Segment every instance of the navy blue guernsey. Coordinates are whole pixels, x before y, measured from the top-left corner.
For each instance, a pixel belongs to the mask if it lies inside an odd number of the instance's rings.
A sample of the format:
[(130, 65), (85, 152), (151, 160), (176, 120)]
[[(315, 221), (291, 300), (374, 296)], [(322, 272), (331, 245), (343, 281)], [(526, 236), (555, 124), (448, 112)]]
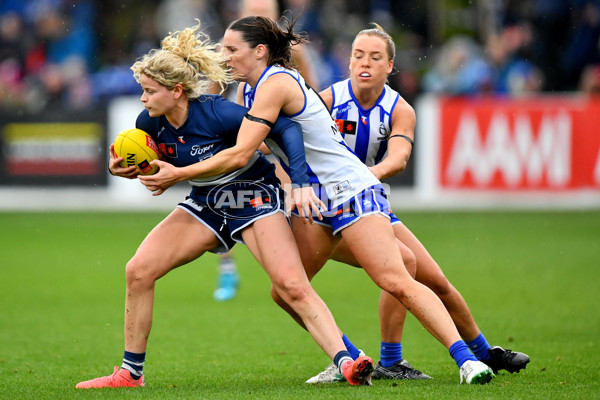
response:
[[(175, 128), (168, 122), (165, 116), (150, 117), (147, 110), (143, 110), (139, 115), (136, 122), (136, 128), (143, 130), (154, 138), (165, 161), (177, 167), (187, 166), (209, 158), (220, 151), (235, 145), (239, 128), (248, 109), (229, 101), (218, 95), (203, 95), (195, 100), (190, 100), (187, 119), (181, 127)], [(308, 185), (308, 179), (301, 126), (285, 117), (279, 117), (269, 133), (268, 138), (275, 141), (281, 148), (290, 161), (291, 172), (290, 177), (294, 185)], [(212, 187), (235, 180), (260, 181), (265, 175), (274, 171), (274, 165), (257, 151), (245, 167), (219, 176), (191, 180), (190, 184), (194, 187), (191, 194), (202, 198)]]

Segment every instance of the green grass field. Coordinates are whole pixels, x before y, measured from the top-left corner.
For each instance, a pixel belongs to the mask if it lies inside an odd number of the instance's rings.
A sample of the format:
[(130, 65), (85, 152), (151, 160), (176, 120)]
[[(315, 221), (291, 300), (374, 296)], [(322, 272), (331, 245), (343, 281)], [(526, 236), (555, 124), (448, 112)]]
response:
[[(413, 212), (400, 214), (402, 219), (420, 238), (468, 302), (479, 325), (492, 345), (499, 345), (528, 353), (533, 361), (519, 374), (500, 373), (488, 386), (459, 385), (458, 369), (444, 348), (409, 315), (403, 341), (403, 354), (413, 365), (436, 379), (429, 381), (376, 381), (372, 387), (354, 387), (344, 384), (308, 386), (302, 382), (324, 368), (330, 362), (307, 334), (270, 300), (268, 278), (242, 245), (237, 247), (236, 258), (243, 279), (238, 298), (228, 303), (213, 302), (217, 260), (212, 254), (172, 272), (158, 282), (154, 319), (145, 368), (147, 386), (140, 390), (102, 390), (80, 391), (73, 388), (78, 381), (112, 373), (112, 366), (121, 364), (123, 345), (124, 266), (146, 234), (166, 213), (0, 213), (0, 399), (133, 398), (170, 399), (408, 399), (481, 398), (496, 399), (599, 399), (600, 325), (600, 212)], [(314, 281), (315, 288), (327, 302), (342, 329), (361, 348), (377, 360), (379, 352), (378, 290), (362, 271), (331, 262)]]

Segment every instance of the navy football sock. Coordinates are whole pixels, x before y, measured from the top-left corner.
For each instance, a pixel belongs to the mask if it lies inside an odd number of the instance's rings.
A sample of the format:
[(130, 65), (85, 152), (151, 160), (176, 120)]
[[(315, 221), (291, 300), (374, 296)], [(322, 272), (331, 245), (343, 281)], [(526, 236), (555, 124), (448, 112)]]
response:
[(135, 353), (124, 351), (123, 362), (121, 368), (128, 370), (133, 378), (137, 380), (142, 376), (145, 359), (145, 353)]
[(335, 355), (333, 360), (334, 364), (338, 367), (338, 369), (342, 374), (342, 367), (341, 369), (342, 364), (348, 360), (352, 361), (352, 357), (348, 351), (340, 351)]

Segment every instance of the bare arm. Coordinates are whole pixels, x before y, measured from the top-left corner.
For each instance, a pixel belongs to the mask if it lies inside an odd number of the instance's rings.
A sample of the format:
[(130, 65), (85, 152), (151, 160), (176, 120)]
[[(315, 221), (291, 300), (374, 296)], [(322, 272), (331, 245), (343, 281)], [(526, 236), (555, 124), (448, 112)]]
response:
[(159, 167), (159, 171), (156, 175), (138, 176), (141, 182), (156, 196), (162, 194), (170, 187), (178, 183), (183, 181), (220, 175), (244, 167), (248, 163), (252, 156), (269, 132), (269, 127), (262, 124), (244, 119), (241, 125), (240, 129), (247, 132), (239, 135), (235, 146), (230, 148), (224, 149), (208, 159), (183, 167), (176, 167), (169, 163), (163, 161), (155, 160), (150, 163)]
[(268, 134), (270, 130), (268, 126), (260, 123), (251, 121), (245, 118), (242, 122), (236, 143), (234, 146), (223, 150), (211, 157), (205, 160), (182, 168), (185, 180), (215, 176), (227, 173), (246, 166), (254, 154)]
[(388, 148), (387, 155), (381, 162), (369, 168), (377, 178), (381, 180), (395, 175), (405, 169), (412, 150), (412, 145), (403, 135), (414, 141), (414, 131), (416, 122), (416, 118), (414, 110), (404, 99), (400, 98), (392, 114), (392, 129), (388, 143)]
[[(156, 160), (151, 163), (158, 165), (160, 169), (158, 174), (150, 176), (142, 176), (138, 179), (155, 195), (159, 195), (176, 183), (181, 181), (220, 175), (244, 167), (252, 157), (269, 133), (270, 127), (263, 123), (254, 121), (244, 118), (238, 134), (236, 144), (232, 147), (221, 151), (207, 159), (185, 167), (177, 168), (169, 164)], [(252, 116), (270, 122), (276, 121), (280, 113), (293, 114), (301, 110), (304, 105), (304, 94), (294, 79), (286, 74), (278, 74), (271, 77), (258, 88), (253, 106), (248, 113)], [(293, 197), (292, 202), (297, 208), (301, 217), (306, 217), (311, 223), (313, 213), (322, 219), (319, 208), (325, 208), (324, 204), (314, 193), (311, 187), (300, 187), (292, 189)], [(238, 90), (238, 100), (241, 94)]]
[[(139, 177), (143, 184), (157, 195), (161, 194), (167, 189), (177, 183), (182, 181), (221, 175), (243, 167), (247, 164), (269, 133), (270, 126), (244, 118), (241, 124), (236, 144), (232, 147), (223, 150), (207, 159), (185, 167), (177, 168), (169, 164), (156, 160), (151, 162), (160, 167), (159, 174)], [(270, 78), (258, 88), (255, 102), (249, 113), (253, 116), (271, 122), (276, 120), (282, 108), (291, 106), (289, 100), (294, 91), (290, 89), (291, 85), (287, 79), (294, 79), (284, 73)], [(291, 102), (294, 106), (299, 101)], [(241, 89), (237, 92), (239, 98)], [(300, 103), (303, 104), (303, 96)], [(298, 91), (302, 93), (298, 86)]]

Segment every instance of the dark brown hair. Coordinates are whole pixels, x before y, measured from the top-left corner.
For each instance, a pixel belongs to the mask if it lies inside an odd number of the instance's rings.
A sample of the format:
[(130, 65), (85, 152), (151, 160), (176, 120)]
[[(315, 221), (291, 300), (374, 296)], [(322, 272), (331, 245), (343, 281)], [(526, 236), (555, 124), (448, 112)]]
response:
[(294, 33), (293, 28), (299, 18), (296, 18), (291, 21), (284, 15), (279, 22), (283, 27), (269, 18), (260, 16), (251, 16), (239, 19), (230, 24), (228, 30), (236, 31), (241, 33), (243, 41), (253, 48), (261, 44), (265, 45), (269, 51), (268, 54), (267, 64), (270, 65), (278, 64), (286, 68), (291, 68), (292, 46), (297, 44), (309, 42), (305, 33)]

